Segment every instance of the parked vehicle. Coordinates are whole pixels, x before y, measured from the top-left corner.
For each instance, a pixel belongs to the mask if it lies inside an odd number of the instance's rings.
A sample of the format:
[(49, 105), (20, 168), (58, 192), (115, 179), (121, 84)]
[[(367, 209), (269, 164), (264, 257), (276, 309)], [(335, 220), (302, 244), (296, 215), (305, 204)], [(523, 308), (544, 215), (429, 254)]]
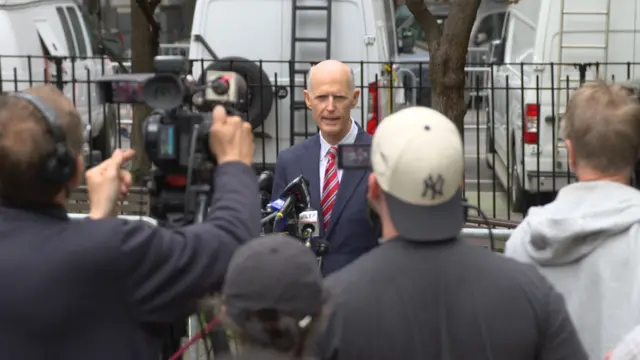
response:
[[(2, 91), (20, 91), (39, 83), (57, 83), (60, 79), (64, 85), (63, 91), (75, 104), (82, 117), (85, 128), (85, 138), (93, 150), (98, 150), (105, 156), (109, 156), (115, 143), (115, 133), (113, 129), (115, 114), (112, 107), (104, 107), (99, 105), (95, 83), (89, 83), (91, 79), (97, 79), (105, 73), (110, 73), (111, 67), (104, 58), (94, 57), (92, 39), (84, 22), (82, 13), (74, 1), (68, 0), (1, 0), (0, 5), (0, 31), (3, 35), (0, 39), (0, 60), (1, 74), (0, 85)], [(61, 66), (56, 66), (56, 58), (61, 59)]]
[[(491, 96), (487, 112), (491, 121), (488, 129), (487, 146), (488, 160), (501, 182), (510, 190), (515, 211), (526, 211), (529, 207), (552, 199), (558, 189), (575, 178), (568, 168), (566, 147), (559, 133), (559, 126), (570, 92), (581, 85), (581, 81), (599, 78), (623, 80), (639, 75), (640, 67), (626, 64), (638, 63), (640, 55), (639, 19), (635, 10), (639, 8), (640, 0), (543, 0), (539, 1), (522, 1), (509, 7), (506, 23), (501, 39), (494, 42), (491, 51), (494, 65)], [(576, 66), (579, 64), (592, 64), (589, 66)]]
[(189, 56), (192, 60), (207, 59), (202, 65), (195, 63), (193, 73), (196, 78), (201, 78), (206, 69), (225, 70), (233, 69), (243, 75), (250, 85), (250, 99), (248, 119), (256, 130), (256, 162), (273, 165), (279, 151), (316, 133), (317, 129), (303, 100), (303, 90), (310, 64), (329, 58), (348, 62), (354, 70), (356, 85), (362, 88), (362, 96), (357, 108), (352, 113), (354, 120), (362, 124), (385, 116), (393, 108), (394, 92), (401, 93), (401, 88), (391, 89), (393, 78), (392, 70), (388, 65), (396, 56), (397, 50), (392, 1), (350, 0), (334, 0), (331, 7), (326, 7), (326, 1), (307, 2), (300, 6), (297, 0), (198, 0), (195, 8)]
[[(472, 97), (478, 97), (482, 100), (486, 95), (486, 87), (488, 71), (484, 67), (488, 60), (488, 51), (492, 40), (500, 39), (507, 7), (504, 0), (484, 0), (480, 5), (470, 37), (468, 62), (469, 68), (467, 72), (465, 98), (468, 104)], [(396, 20), (402, 20), (397, 25), (397, 33), (401, 34), (409, 30), (415, 38), (415, 50), (399, 53), (396, 62), (400, 68), (410, 70), (415, 76), (418, 89), (415, 94), (411, 91), (407, 91), (406, 99), (416, 98), (419, 105), (426, 106), (431, 106), (431, 88), (430, 73), (428, 65), (430, 58), (426, 41), (426, 35), (405, 4), (396, 10)], [(426, 3), (439, 24), (441, 30), (452, 6), (448, 3), (427, 1)], [(405, 84), (411, 87), (412, 79), (405, 79)]]

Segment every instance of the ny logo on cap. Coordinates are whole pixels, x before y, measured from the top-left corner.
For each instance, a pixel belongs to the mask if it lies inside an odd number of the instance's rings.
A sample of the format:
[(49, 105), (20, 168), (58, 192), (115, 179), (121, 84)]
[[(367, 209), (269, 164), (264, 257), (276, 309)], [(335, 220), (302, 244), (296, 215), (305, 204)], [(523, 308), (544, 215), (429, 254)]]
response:
[(444, 195), (443, 190), (445, 180), (441, 174), (438, 174), (434, 181), (434, 177), (431, 173), (423, 182), (423, 189), (422, 196), (423, 198), (429, 196), (431, 193), (431, 200), (433, 200)]

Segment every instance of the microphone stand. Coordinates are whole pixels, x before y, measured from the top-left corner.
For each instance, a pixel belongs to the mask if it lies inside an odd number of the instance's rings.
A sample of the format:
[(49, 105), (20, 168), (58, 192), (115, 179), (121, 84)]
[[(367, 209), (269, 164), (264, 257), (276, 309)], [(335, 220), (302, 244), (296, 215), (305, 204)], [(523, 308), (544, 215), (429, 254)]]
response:
[(323, 239), (318, 239), (317, 242), (315, 249), (315, 252), (317, 259), (319, 269), (322, 270), (323, 263), (324, 257), (328, 252), (329, 250), (329, 242)]
[[(304, 242), (305, 246), (313, 250), (316, 256), (319, 268), (322, 269), (324, 256), (327, 254), (329, 245), (327, 241), (319, 238), (318, 229), (319, 231), (320, 224), (318, 220), (318, 211), (309, 207), (299, 215), (298, 222), (298, 229), (300, 237)], [(311, 241), (315, 238), (316, 240), (315, 244)]]

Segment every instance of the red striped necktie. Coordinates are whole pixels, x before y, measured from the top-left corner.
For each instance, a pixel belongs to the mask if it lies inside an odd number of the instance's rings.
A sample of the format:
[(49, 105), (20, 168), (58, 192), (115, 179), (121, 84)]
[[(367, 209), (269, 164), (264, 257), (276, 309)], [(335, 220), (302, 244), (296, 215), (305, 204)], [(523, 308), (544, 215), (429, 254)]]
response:
[(339, 186), (338, 171), (336, 164), (337, 147), (333, 146), (330, 149), (328, 154), (329, 158), (326, 167), (324, 178), (324, 182), (321, 201), (325, 230), (327, 229), (331, 216), (331, 212), (333, 208), (336, 198)]

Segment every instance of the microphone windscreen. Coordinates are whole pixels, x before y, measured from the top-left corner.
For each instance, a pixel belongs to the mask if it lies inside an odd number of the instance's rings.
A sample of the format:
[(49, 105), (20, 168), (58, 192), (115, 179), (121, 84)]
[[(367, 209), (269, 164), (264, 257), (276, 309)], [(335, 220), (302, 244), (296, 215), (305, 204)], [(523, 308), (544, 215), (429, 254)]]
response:
[(271, 193), (273, 185), (273, 180), (274, 174), (270, 171), (263, 171), (260, 175), (258, 179), (259, 190)]

